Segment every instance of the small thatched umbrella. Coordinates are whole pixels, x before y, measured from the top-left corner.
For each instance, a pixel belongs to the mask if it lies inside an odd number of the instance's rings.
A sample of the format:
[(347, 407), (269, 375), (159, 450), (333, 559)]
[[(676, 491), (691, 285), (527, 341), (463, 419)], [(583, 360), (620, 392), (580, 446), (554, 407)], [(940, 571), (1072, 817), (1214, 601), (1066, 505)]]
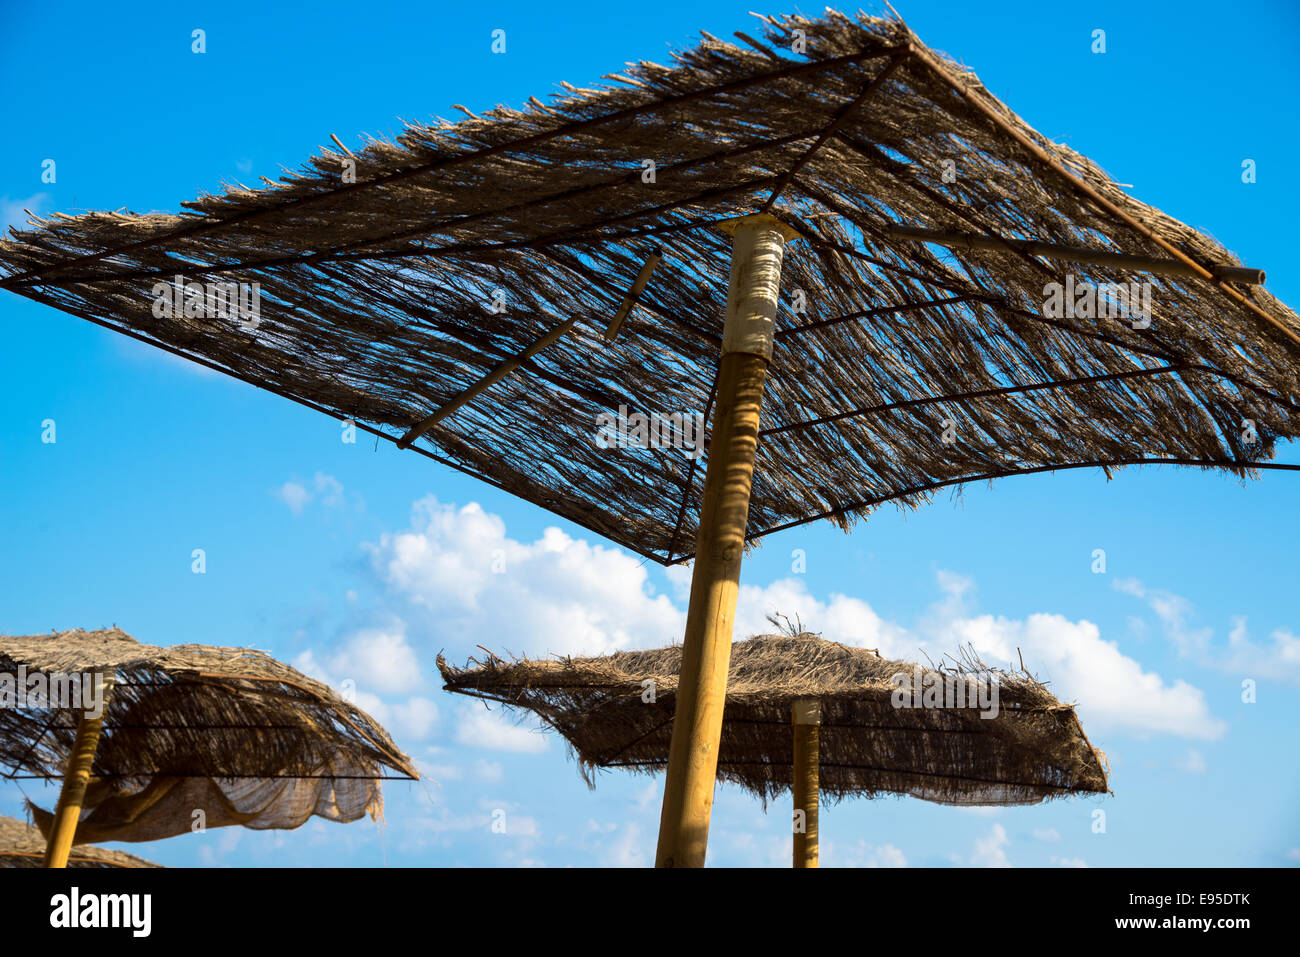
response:
[[(1074, 794), (1108, 792), (1104, 756), (1089, 744), (1071, 705), (1060, 702), (1030, 675), (987, 668), (974, 659), (934, 669), (887, 659), (872, 650), (849, 647), (806, 634), (757, 636), (733, 644), (716, 774), (767, 799), (789, 789), (795, 800), (795, 866), (816, 866), (818, 792), (836, 800), (852, 795), (902, 794), (950, 805), (1016, 805)], [(622, 767), (648, 773), (667, 767), (683, 647), (672, 646), (656, 650), (619, 652), (605, 657), (506, 661), (494, 656), (460, 670), (437, 658), (447, 690), (532, 710), (567, 739), (589, 784), (593, 768)], [(953, 706), (959, 688), (967, 706)]]
[[(16, 819), (0, 815), (0, 868), (38, 868), (43, 866), (47, 842), (39, 829)], [(128, 853), (91, 846), (76, 846), (71, 851), (65, 866), (72, 868), (158, 868), (160, 865)]]
[[(293, 829), (314, 815), (343, 823), (382, 813), (381, 779), (416, 779), (419, 773), (378, 723), (327, 687), (258, 650), (193, 645), (166, 647), (144, 645), (115, 628), (23, 637), (0, 636), (0, 698), (18, 696), (17, 707), (0, 707), (0, 764), (12, 769), (8, 777), (63, 778), (63, 788), (53, 814), (28, 804), (36, 824), (49, 840), (46, 864), (63, 867), (73, 843), (156, 840), (203, 828), (237, 825), (258, 829)], [(102, 681), (102, 699), (94, 692)]]

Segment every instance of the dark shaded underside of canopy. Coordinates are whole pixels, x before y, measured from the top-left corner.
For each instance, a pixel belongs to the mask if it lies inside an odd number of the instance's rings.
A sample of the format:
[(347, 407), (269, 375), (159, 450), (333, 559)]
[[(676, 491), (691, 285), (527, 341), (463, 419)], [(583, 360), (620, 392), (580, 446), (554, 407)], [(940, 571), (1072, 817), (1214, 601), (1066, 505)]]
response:
[[(914, 508), (945, 485), (1062, 467), (1150, 462), (1220, 466), (1241, 474), (1273, 457), (1275, 438), (1297, 435), (1298, 352), (1287, 338), (1207, 280), (1161, 277), (999, 251), (943, 250), (886, 236), (889, 223), (979, 233), (1168, 258), (1154, 242), (1080, 193), (1079, 180), (1204, 266), (1238, 262), (1215, 240), (1128, 196), (1091, 161), (1033, 131), (959, 66), (930, 52), (899, 22), (828, 14), (824, 19), (781, 18), (738, 46), (709, 37), (667, 67), (637, 63), (606, 86), (460, 120), (410, 126), (395, 143), (373, 142), (355, 156), (356, 185), (341, 180), (348, 155), (326, 149), (301, 171), (263, 189), (234, 188), (187, 203), (183, 215), (98, 213), (48, 219), (0, 244), (1, 286), (207, 364), (386, 436), (396, 438), (504, 358), (518, 352), (563, 318), (583, 316), (576, 332), (440, 423), (413, 446), (660, 562), (683, 559), (693, 548), (704, 469), (676, 450), (597, 448), (596, 417), (626, 406), (629, 414), (707, 412), (711, 403), (731, 249), (717, 222), (768, 206), (804, 235), (788, 249), (749, 520), (750, 539), (824, 516), (846, 526), (888, 500)], [(1151, 328), (1134, 331), (1118, 320), (1044, 318), (1044, 287), (1069, 273), (1079, 282), (1152, 281)], [(179, 273), (194, 281), (260, 281), (263, 317), (254, 331), (234, 319), (154, 318), (154, 284)], [(665, 259), (613, 345), (598, 336), (655, 243)], [(978, 102), (1073, 172), (1075, 179), (1043, 162), (973, 105)], [(1251, 299), (1286, 328), (1300, 330), (1295, 314), (1259, 287)], [(642, 182), (643, 160), (656, 163), (655, 183)], [(504, 291), (505, 313), (489, 311), (495, 290)], [(899, 57), (908, 42), (924, 54)], [(940, 441), (949, 420), (955, 442)]]
[[(984, 719), (976, 708), (895, 708), (891, 701), (896, 673), (911, 675), (914, 665), (807, 635), (757, 637), (733, 644), (717, 774), (767, 799), (790, 789), (793, 763), (790, 707), (796, 698), (813, 697), (823, 702), (820, 735), (820, 788), (827, 799), (899, 793), (953, 806), (1030, 804), (1066, 795), (1108, 792), (1103, 756), (1088, 743), (1071, 705), (1063, 704), (1029, 676), (985, 669), (962, 669), (962, 679), (987, 678), (998, 681), (1000, 710), (996, 718)], [(590, 783), (592, 768), (625, 768), (648, 773), (667, 767), (681, 653), (680, 645), (651, 651), (621, 652), (600, 658), (508, 661), (496, 658), (461, 669), (438, 660), (448, 690), (531, 710), (566, 738)], [(653, 682), (655, 701), (646, 701), (646, 681)]]
[[(377, 721), (327, 687), (258, 650), (194, 645), (163, 647), (141, 644), (117, 628), (26, 636), (0, 636), (0, 679), (23, 677), (29, 689), (44, 690), (31, 676), (57, 677), (61, 688), (67, 677), (101, 669), (115, 675), (77, 837), (79, 843), (155, 840), (192, 830), (199, 809), (206, 828), (237, 824), (252, 828), (294, 828), (314, 815), (341, 822), (382, 814), (381, 779), (419, 777), (412, 763)], [(42, 701), (28, 691), (20, 707), (0, 707), (0, 776), (61, 780), (77, 729), (80, 699), (58, 698)], [(29, 803), (36, 825), (46, 830), (50, 814)]]

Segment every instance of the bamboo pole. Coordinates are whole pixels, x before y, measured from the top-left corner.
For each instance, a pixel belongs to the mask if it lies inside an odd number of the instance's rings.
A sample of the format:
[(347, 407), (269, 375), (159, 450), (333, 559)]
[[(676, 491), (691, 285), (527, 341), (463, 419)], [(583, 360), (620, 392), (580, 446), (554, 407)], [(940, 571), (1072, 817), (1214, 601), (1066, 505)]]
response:
[(794, 811), (793, 864), (794, 868), (817, 868), (819, 864), (818, 813), (819, 807), (819, 728), (821, 720), (821, 702), (815, 699), (797, 699), (792, 706), (793, 766), (792, 790)]
[[(1013, 250), (1043, 257), (1096, 265), (1111, 266), (1143, 272), (1187, 278), (1201, 278), (1204, 270), (1179, 260), (1109, 252), (1044, 242), (970, 233), (937, 231), (907, 226), (889, 226), (884, 232), (892, 238), (937, 244), (949, 247), (999, 251)], [(1227, 265), (1206, 266), (1216, 279), (1232, 281), (1250, 285), (1262, 285), (1265, 281), (1265, 270)]]
[(99, 715), (95, 718), (86, 710), (79, 717), (75, 739), (67, 763), (63, 783), (51, 826), (44, 858), (45, 868), (65, 868), (73, 845), (87, 786), (102, 730), (103, 721), (114, 684), (114, 675), (110, 672), (96, 675), (102, 680)]
[(771, 356), (784, 243), (796, 234), (770, 214), (756, 214), (727, 223), (734, 240), (717, 392), (696, 549), (656, 859), (659, 867), (702, 867), (704, 863), (716, 773), (735, 612), (766, 369)]

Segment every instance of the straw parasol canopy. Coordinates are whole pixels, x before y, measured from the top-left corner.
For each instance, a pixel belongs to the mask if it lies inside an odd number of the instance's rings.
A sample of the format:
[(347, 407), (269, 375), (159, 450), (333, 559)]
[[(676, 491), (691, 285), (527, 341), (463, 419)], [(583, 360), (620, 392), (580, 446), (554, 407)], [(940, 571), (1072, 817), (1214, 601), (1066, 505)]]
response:
[[(0, 814), (0, 868), (41, 868), (46, 846), (46, 839), (38, 829), (21, 821)], [(125, 852), (90, 846), (77, 846), (72, 849), (66, 866), (73, 868), (157, 868), (162, 866)]]
[[(1242, 477), (1289, 464), (1273, 462), (1276, 440), (1300, 436), (1300, 319), (1214, 238), (1131, 196), (1093, 161), (1035, 131), (961, 65), (930, 49), (900, 20), (833, 13), (762, 18), (760, 32), (728, 42), (709, 35), (665, 66), (641, 61), (588, 90), (567, 86), (550, 101), (409, 125), (395, 141), (326, 149), (280, 180), (203, 194), (177, 214), (100, 212), (35, 219), (0, 243), (0, 287), (175, 353), (344, 420), (489, 482), (665, 565), (693, 556), (704, 495), (700, 459), (656, 446), (643, 427), (726, 405), (717, 387), (732, 240), (721, 228), (736, 217), (771, 212), (793, 235), (784, 258), (745, 540), (824, 518), (846, 527), (888, 502), (912, 508), (961, 483), (1064, 469), (1159, 463), (1222, 469)], [(1106, 313), (1106, 291), (1146, 284), (1149, 319)], [(597, 422), (624, 410), (631, 443), (602, 447)], [(224, 283), (240, 284), (247, 315), (228, 307)], [(1047, 307), (1051, 285), (1072, 292), (1065, 312)]]
[[(1108, 794), (1104, 756), (1089, 744), (1071, 704), (1062, 703), (1029, 675), (985, 667), (973, 658), (937, 668), (883, 658), (873, 650), (850, 647), (807, 634), (758, 636), (733, 643), (716, 775), (768, 800), (793, 787), (795, 766), (791, 710), (798, 701), (820, 702), (820, 792), (832, 801), (851, 796), (906, 795), (948, 805), (1019, 805), (1077, 794)], [(682, 647), (672, 646), (654, 650), (618, 652), (604, 657), (509, 661), (493, 656), (460, 669), (437, 658), (447, 690), (532, 711), (567, 740), (588, 783), (594, 786), (594, 768), (624, 768), (647, 773), (664, 769), (668, 762)], [(995, 682), (998, 706), (995, 718), (983, 718), (979, 707), (896, 707), (897, 675), (906, 676), (906, 688)]]
[[(381, 779), (419, 777), (413, 764), (375, 720), (327, 687), (258, 650), (191, 645), (164, 647), (141, 644), (116, 627), (97, 631), (76, 630), (35, 636), (0, 636), (0, 695), (11, 676), (32, 689), (17, 706), (0, 708), (0, 767), (11, 768), (8, 778), (65, 779), (70, 754), (80, 749), (89, 712), (82, 697), (70, 703), (59, 696), (71, 677), (100, 674), (109, 680), (98, 746), (85, 755), (90, 770), (75, 842), (154, 841), (204, 827), (297, 828), (313, 815), (342, 823), (382, 815)], [(48, 836), (54, 815), (29, 804), (35, 823)]]

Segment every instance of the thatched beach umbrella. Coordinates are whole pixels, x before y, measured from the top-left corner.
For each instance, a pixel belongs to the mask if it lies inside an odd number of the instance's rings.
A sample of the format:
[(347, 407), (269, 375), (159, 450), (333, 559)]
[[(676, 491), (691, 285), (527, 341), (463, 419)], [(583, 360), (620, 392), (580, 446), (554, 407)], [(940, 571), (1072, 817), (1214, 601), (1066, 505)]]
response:
[[(16, 819), (0, 815), (0, 868), (38, 868), (44, 866), (47, 841), (39, 829)], [(72, 847), (65, 865), (70, 868), (157, 868), (162, 866), (126, 852), (85, 845)]]
[[(641, 61), (596, 89), (568, 88), (552, 101), (407, 127), (397, 141), (326, 150), (280, 182), (203, 194), (178, 215), (99, 213), (38, 219), (0, 244), (0, 286), (281, 395), (481, 479), (665, 565), (694, 559), (677, 720), (660, 828), (660, 863), (703, 864), (741, 561), (746, 542), (822, 518), (846, 528), (888, 502), (913, 508), (962, 483), (1069, 469), (1164, 464), (1223, 469), (1241, 477), (1300, 465), (1272, 461), (1277, 440), (1300, 437), (1300, 320), (1215, 239), (1134, 198), (1092, 161), (1032, 129), (964, 67), (928, 48), (902, 21), (835, 14), (763, 18), (762, 35), (727, 43), (709, 35), (667, 67)], [(705, 439), (685, 423), (708, 422)]]
[[(1028, 674), (985, 668), (975, 660), (937, 668), (883, 658), (878, 653), (803, 634), (758, 636), (732, 645), (723, 725), (717, 756), (717, 775), (767, 800), (791, 790), (795, 809), (795, 867), (817, 866), (819, 798), (900, 794), (949, 805), (1020, 805), (1076, 794), (1108, 793), (1104, 758), (1086, 739), (1072, 705), (1062, 703)], [(447, 690), (532, 711), (567, 739), (589, 784), (594, 768), (625, 768), (648, 773), (668, 767), (682, 663), (681, 645), (654, 650), (620, 652), (602, 657), (507, 661), (494, 656), (461, 669), (437, 659)]]
[(63, 866), (74, 843), (153, 841), (199, 829), (236, 825), (257, 829), (293, 829), (315, 816), (343, 823), (381, 814), (383, 779), (416, 779), (419, 773), (377, 722), (327, 687), (258, 650), (192, 645), (161, 647), (142, 644), (117, 628), (20, 637), (0, 635), (0, 701), (14, 699), (0, 709), (0, 767), (11, 768), (7, 778), (63, 779), (59, 802), (53, 814), (28, 803), (36, 824), (48, 838), (47, 865)]

